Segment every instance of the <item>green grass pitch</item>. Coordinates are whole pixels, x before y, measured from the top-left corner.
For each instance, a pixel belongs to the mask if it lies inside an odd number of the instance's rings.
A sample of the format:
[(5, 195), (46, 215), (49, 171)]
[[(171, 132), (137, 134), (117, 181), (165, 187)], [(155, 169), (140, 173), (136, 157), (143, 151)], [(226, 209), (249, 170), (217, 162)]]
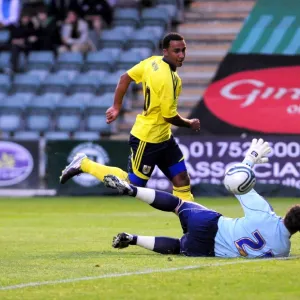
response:
[[(121, 250), (111, 248), (111, 241), (114, 234), (124, 231), (145, 235), (161, 235), (181, 237), (181, 229), (177, 217), (173, 214), (158, 211), (135, 199), (122, 197), (74, 198), (48, 198), (0, 199), (0, 299), (38, 299), (42, 300), (49, 299), (110, 299), (162, 299), (166, 300), (187, 299), (240, 299), (247, 300), (300, 299), (299, 276), (300, 258), (300, 234), (296, 234), (292, 239), (292, 260), (257, 260), (206, 258), (192, 258), (177, 256), (163, 256), (138, 247), (131, 247)], [(243, 212), (238, 202), (232, 198), (208, 199), (204, 198), (197, 201), (230, 217), (242, 216)], [(270, 199), (271, 203), (278, 214), (283, 215), (290, 205), (297, 203), (297, 199)]]

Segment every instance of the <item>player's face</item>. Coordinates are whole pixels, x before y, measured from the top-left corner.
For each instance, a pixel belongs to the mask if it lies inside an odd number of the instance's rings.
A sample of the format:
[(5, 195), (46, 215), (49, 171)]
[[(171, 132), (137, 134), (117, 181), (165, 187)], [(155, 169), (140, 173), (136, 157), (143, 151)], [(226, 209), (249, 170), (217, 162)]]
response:
[(163, 53), (168, 62), (176, 66), (177, 67), (181, 67), (185, 58), (186, 44), (184, 40), (180, 41), (173, 40), (175, 41), (170, 41), (169, 47), (167, 49), (163, 49)]

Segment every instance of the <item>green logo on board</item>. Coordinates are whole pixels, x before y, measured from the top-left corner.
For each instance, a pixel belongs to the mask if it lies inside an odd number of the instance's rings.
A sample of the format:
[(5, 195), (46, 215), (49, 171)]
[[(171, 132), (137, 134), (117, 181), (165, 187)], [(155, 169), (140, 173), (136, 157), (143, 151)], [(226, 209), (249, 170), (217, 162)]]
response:
[(259, 0), (246, 20), (242, 29), (234, 42), (230, 51), (231, 53), (242, 54), (270, 54), (295, 55), (300, 54), (300, 19), (299, 0)]

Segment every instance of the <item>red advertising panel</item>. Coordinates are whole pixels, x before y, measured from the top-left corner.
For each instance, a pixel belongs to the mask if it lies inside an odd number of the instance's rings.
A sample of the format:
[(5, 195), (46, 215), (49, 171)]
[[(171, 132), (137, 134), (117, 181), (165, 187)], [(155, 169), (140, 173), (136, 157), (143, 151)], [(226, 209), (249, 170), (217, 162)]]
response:
[(277, 133), (300, 134), (300, 87), (299, 83), (300, 73), (300, 66), (294, 67), (283, 67), (241, 72), (239, 72), (212, 83), (208, 88), (204, 96), (204, 101), (209, 110), (220, 119), (232, 125), (256, 131), (261, 131), (267, 133)]

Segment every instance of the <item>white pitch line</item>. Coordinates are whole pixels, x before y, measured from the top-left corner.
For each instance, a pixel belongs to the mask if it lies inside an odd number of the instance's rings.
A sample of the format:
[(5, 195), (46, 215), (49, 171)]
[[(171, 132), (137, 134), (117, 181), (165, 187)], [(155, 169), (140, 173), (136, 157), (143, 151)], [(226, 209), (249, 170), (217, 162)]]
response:
[(248, 259), (250, 260), (243, 259), (236, 261), (227, 262), (209, 263), (201, 265), (187, 266), (170, 268), (162, 269), (152, 269), (141, 271), (130, 272), (122, 273), (114, 273), (97, 276), (85, 277), (65, 279), (48, 281), (23, 283), (15, 285), (5, 286), (0, 287), (0, 290), (12, 290), (25, 288), (30, 287), (36, 287), (46, 285), (51, 285), (67, 283), (72, 283), (82, 281), (86, 281), (109, 278), (130, 276), (156, 273), (175, 272), (173, 271), (188, 270), (197, 269), (205, 267), (216, 267), (228, 265), (232, 265), (250, 263), (266, 261), (283, 260), (289, 260), (296, 259), (300, 258), (300, 256), (291, 256), (291, 257), (260, 259)]

